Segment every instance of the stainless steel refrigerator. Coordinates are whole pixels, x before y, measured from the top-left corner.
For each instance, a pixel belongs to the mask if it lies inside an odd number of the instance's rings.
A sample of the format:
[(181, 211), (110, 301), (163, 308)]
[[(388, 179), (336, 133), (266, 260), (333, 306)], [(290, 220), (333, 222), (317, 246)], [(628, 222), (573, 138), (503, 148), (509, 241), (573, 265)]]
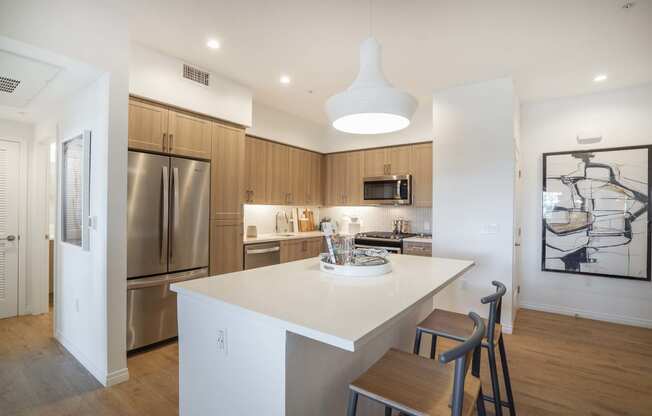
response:
[(128, 241), (127, 322), (127, 349), (131, 350), (177, 336), (176, 294), (168, 289), (171, 283), (207, 276), (209, 260), (209, 211), (210, 189), (210, 164), (202, 161), (129, 151), (128, 162)]

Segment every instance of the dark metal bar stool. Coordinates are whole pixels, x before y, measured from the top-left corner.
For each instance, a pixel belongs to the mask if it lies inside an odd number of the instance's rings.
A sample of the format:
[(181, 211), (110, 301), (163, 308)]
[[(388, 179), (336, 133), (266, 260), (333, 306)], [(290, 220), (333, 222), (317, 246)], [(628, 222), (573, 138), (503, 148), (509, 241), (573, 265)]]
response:
[[(489, 359), (489, 366), (493, 393), (493, 397), (484, 396), (484, 400), (494, 403), (496, 416), (502, 416), (502, 406), (508, 407), (511, 416), (516, 415), (505, 347), (500, 322), (501, 316), (502, 298), (506, 292), (506, 287), (500, 282), (493, 280), (492, 284), (498, 288), (495, 293), (480, 299), (483, 304), (490, 304), (489, 318), (486, 324), (486, 336), (481, 343), (482, 347), (487, 348)], [(460, 341), (466, 340), (474, 329), (469, 323), (465, 315), (438, 309), (436, 309), (417, 326), (414, 348), (414, 353), (419, 355), (422, 334), (426, 333), (432, 336), (430, 356), (433, 360), (435, 356), (437, 336)], [(507, 401), (501, 401), (496, 358), (496, 345), (499, 350), (507, 397)], [(473, 375), (479, 378), (481, 353), (479, 348), (473, 358)]]
[[(473, 327), (469, 337), (460, 345), (439, 355), (439, 362), (415, 355), (391, 349), (362, 375), (350, 384), (349, 390), (348, 416), (356, 415), (359, 394), (385, 405), (385, 416), (391, 415), (393, 410), (399, 411), (402, 415), (425, 416), (470, 416), (476, 408), (479, 416), (485, 416), (484, 401), (479, 378), (472, 376), (466, 377), (474, 352), (480, 351), (482, 339), (485, 333), (485, 323), (477, 314), (470, 312), (468, 321)], [(454, 368), (446, 363), (455, 360)]]

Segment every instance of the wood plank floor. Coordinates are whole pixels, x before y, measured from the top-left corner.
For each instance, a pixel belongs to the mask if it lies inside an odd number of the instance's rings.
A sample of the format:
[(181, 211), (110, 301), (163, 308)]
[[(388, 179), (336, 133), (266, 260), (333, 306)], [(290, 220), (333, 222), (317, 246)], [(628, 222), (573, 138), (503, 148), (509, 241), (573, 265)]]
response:
[[(515, 334), (506, 337), (517, 411), (522, 416), (573, 415), (601, 416), (612, 415), (652, 415), (652, 330), (624, 326), (526, 310), (518, 312)], [(107, 389), (103, 388), (53, 339), (50, 314), (0, 320), (0, 415), (59, 416), (117, 416), (178, 415), (177, 344), (171, 343), (130, 356), (128, 363), (131, 377), (128, 382)], [(485, 365), (482, 371), (485, 392), (491, 391)], [(441, 341), (438, 345), (439, 352), (453, 344)]]

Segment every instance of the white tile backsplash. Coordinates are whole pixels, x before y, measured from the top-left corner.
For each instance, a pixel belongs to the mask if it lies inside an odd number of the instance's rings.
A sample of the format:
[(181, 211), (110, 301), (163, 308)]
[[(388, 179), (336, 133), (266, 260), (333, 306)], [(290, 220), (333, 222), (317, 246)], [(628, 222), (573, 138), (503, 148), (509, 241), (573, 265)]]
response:
[[(411, 231), (421, 233), (431, 233), (432, 212), (431, 208), (398, 207), (355, 206), (353, 207), (309, 207), (314, 213), (316, 223), (322, 217), (329, 217), (336, 222), (341, 222), (342, 216), (356, 216), (360, 218), (362, 223), (362, 231), (389, 231), (393, 229), (392, 221), (399, 216), (410, 221)], [(292, 206), (264, 205), (244, 205), (244, 218), (245, 226), (256, 225), (259, 234), (275, 233), (275, 217), (277, 212), (285, 211), (289, 217)]]
[[(276, 232), (276, 214), (280, 211), (286, 212), (289, 218), (292, 209), (297, 207), (290, 206), (270, 205), (250, 205), (244, 204), (244, 215), (245, 231), (247, 226), (252, 225), (256, 225), (258, 234), (267, 234)], [(300, 210), (307, 208), (311, 209), (314, 214), (315, 220), (318, 224), (319, 220), (320, 207), (299, 207)]]
[(336, 222), (340, 222), (343, 216), (355, 216), (360, 218), (362, 223), (361, 227), (362, 231), (393, 231), (393, 220), (397, 217), (401, 217), (410, 221), (410, 231), (420, 233), (431, 233), (432, 211), (430, 208), (398, 207), (391, 206), (385, 207), (377, 207), (356, 206), (354, 207), (335, 207), (321, 208), (320, 213), (322, 218), (329, 217)]

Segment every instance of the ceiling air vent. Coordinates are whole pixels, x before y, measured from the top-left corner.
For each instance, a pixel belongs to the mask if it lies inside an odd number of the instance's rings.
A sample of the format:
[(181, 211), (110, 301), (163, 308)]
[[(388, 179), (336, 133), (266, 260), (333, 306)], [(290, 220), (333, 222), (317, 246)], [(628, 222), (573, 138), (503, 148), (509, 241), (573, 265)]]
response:
[(183, 77), (190, 80), (201, 84), (207, 86), (209, 85), (209, 80), (210, 74), (207, 72), (196, 68), (186, 64), (183, 64)]
[(14, 92), (21, 81), (6, 77), (0, 76), (0, 92), (10, 93)]

